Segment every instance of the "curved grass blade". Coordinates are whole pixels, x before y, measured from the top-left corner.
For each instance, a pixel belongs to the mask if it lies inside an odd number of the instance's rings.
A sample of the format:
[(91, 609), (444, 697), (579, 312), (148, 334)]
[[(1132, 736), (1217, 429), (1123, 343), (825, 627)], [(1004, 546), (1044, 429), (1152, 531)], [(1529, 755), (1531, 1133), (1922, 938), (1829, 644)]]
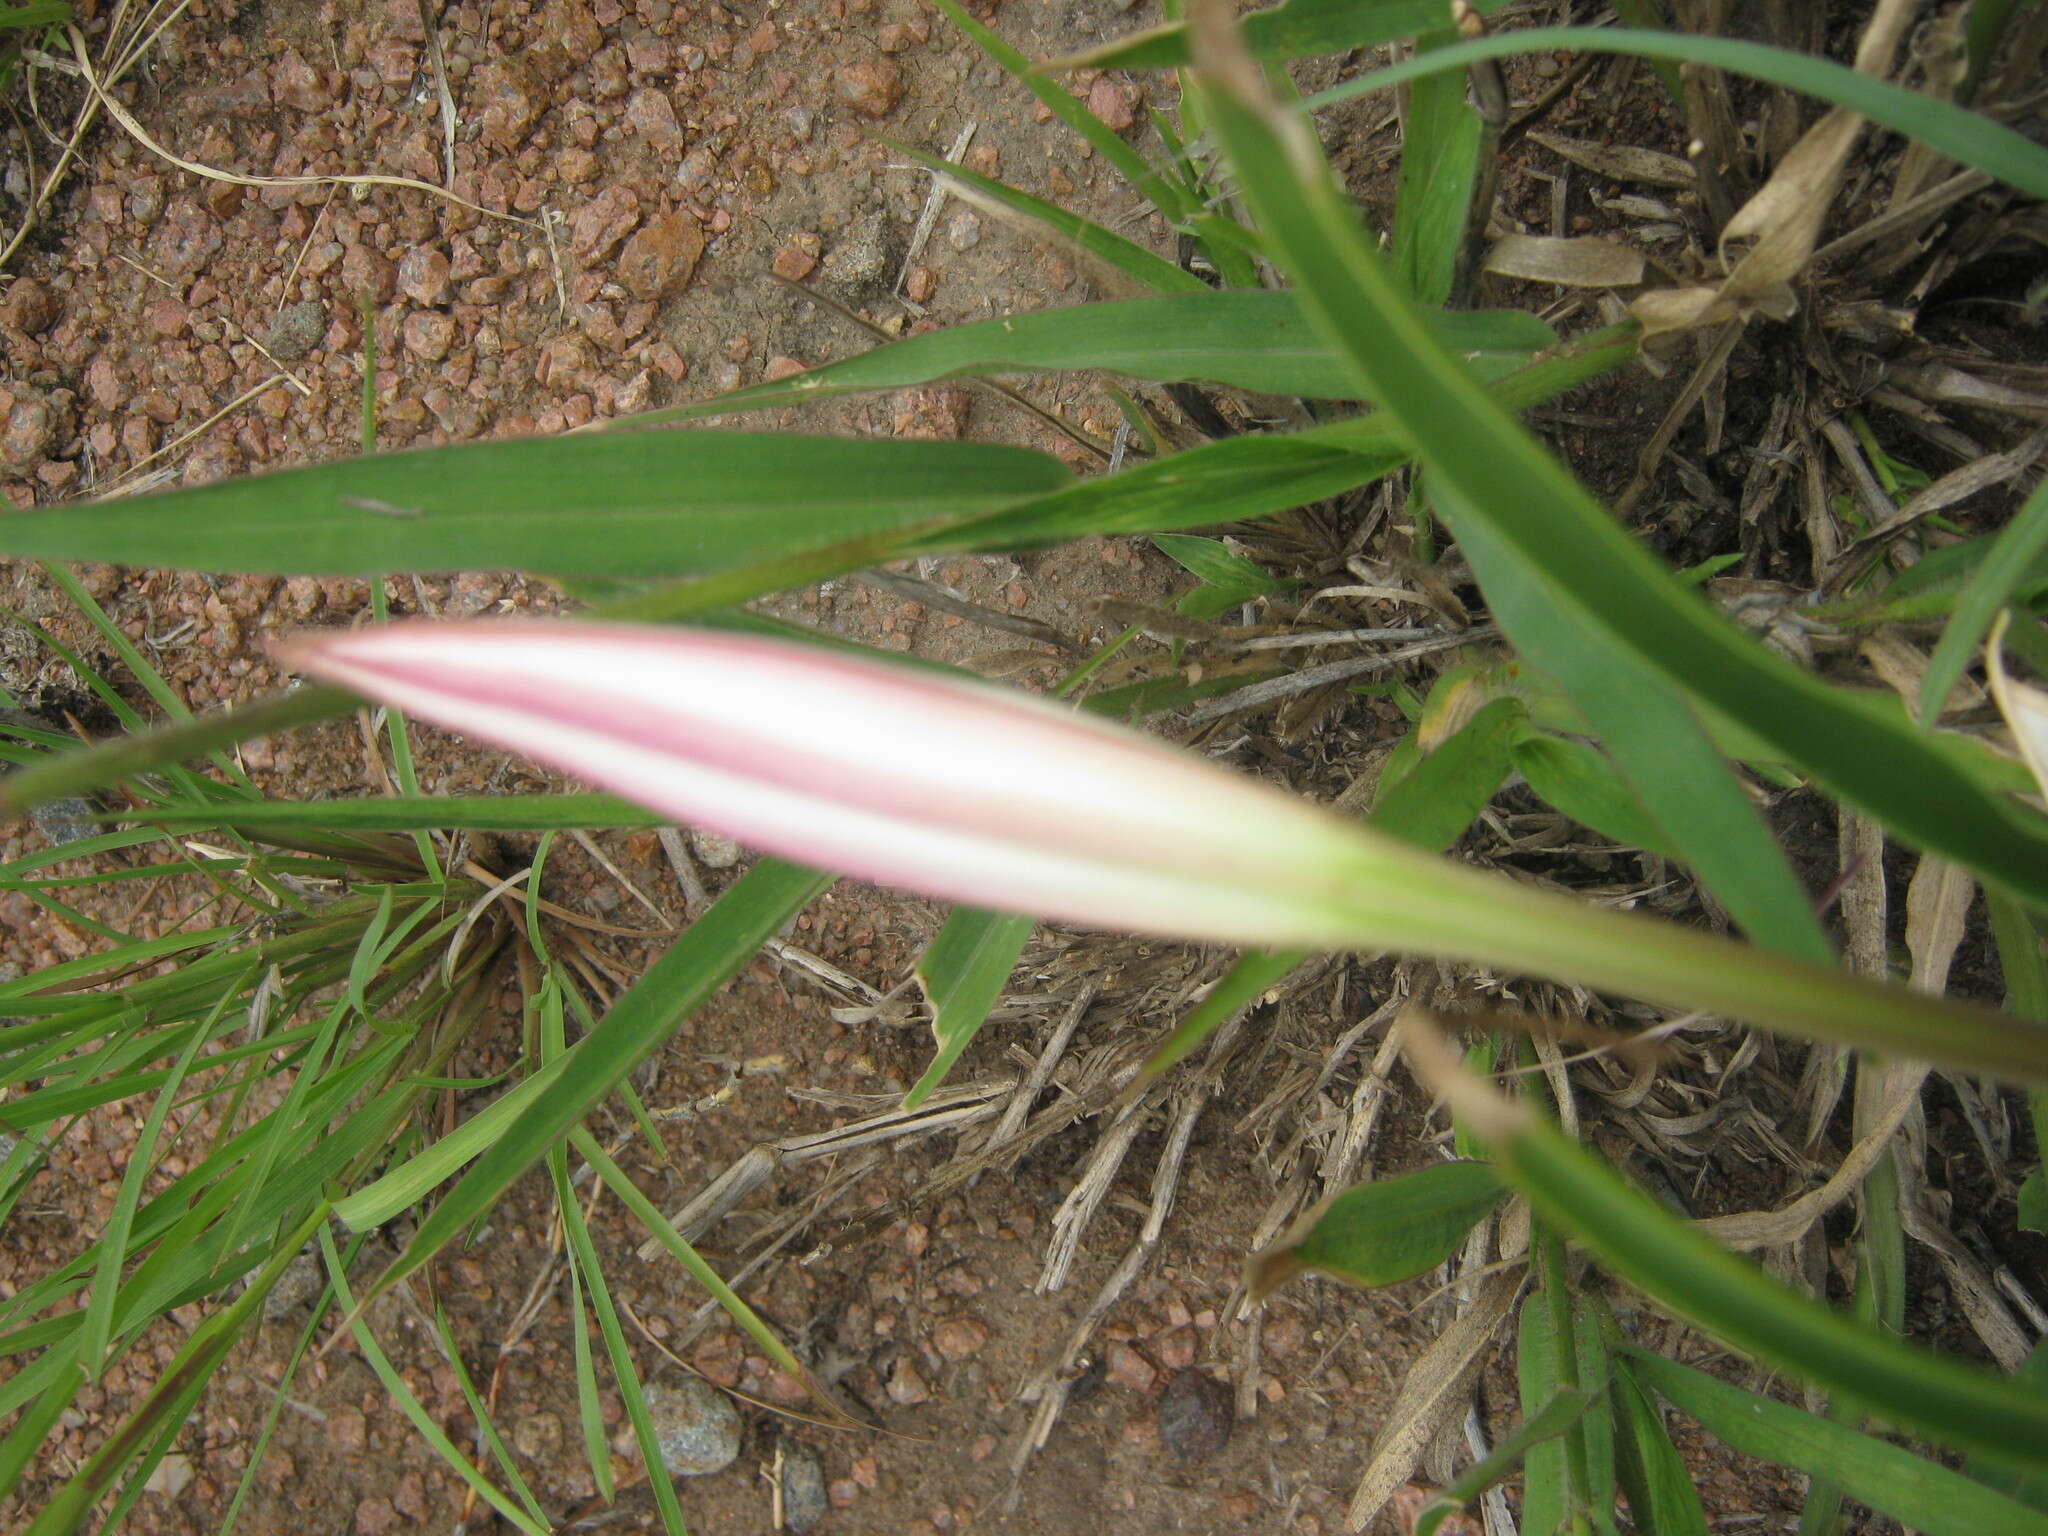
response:
[(999, 999), (1036, 923), (1028, 918), (965, 907), (953, 911), (915, 966), (915, 975), (933, 1014), (931, 1028), (938, 1048), (932, 1062), (904, 1098), (903, 1109), (915, 1109), (941, 1084), (955, 1062), (986, 1021), (989, 1011)]
[(1476, 61), (1560, 50), (1622, 54), (1719, 68), (1818, 97), (1863, 116), (2038, 198), (2048, 198), (2048, 151), (2012, 129), (1963, 107), (1899, 87), (1826, 59), (1744, 41), (1647, 30), (1551, 27), (1501, 33), (1428, 53), (1357, 78), (1310, 97), (1305, 104), (1309, 111), (1394, 87), (1432, 73), (1463, 68)]
[(1649, 1536), (1708, 1536), (1709, 1529), (1696, 1487), (1655, 1406), (1637, 1380), (1630, 1359), (1613, 1360), (1610, 1367), (1618, 1476), (1638, 1525)]
[(1752, 941), (1820, 964), (1832, 964), (1833, 950), (1790, 864), (1707, 734), (1664, 677), (1609, 642), (1600, 625), (1535, 562), (1522, 557), (1456, 492), (1440, 482), (1436, 493), (1499, 623), (1520, 654), (1561, 686), (1599, 734), (1626, 783), (1667, 842), (1726, 906)]
[(886, 140), (891, 150), (926, 166), (946, 182), (955, 195), (1002, 213), (1014, 214), (1039, 225), (1155, 292), (1209, 293), (1204, 281), (1154, 252), (1060, 206), (914, 147)]
[(722, 432), (601, 434), (453, 446), (336, 462), (101, 504), (16, 514), (0, 521), (0, 555), (185, 567), (216, 572), (344, 575), (510, 568), (570, 576), (701, 576), (857, 536), (1001, 508), (1071, 483), (1072, 474), (1054, 458), (1034, 451), (961, 442), (814, 438)]
[(1956, 600), (1954, 612), (1928, 663), (1917, 701), (1920, 725), (1930, 728), (1998, 613), (2048, 547), (2048, 480), (2042, 481), (1999, 535)]
[(1865, 1411), (1935, 1441), (2028, 1472), (2048, 1469), (2048, 1397), (1993, 1372), (1945, 1358), (1868, 1328), (1770, 1278), (1760, 1268), (1720, 1246), (1628, 1183), (1609, 1164), (1461, 1068), (1430, 1020), (1412, 1009), (1402, 1024), (1417, 1072), (1484, 1133), (1501, 1176), (1528, 1199), (1536, 1215), (1585, 1244), (1609, 1270), (1633, 1284), (1659, 1305), (1765, 1362), (1826, 1388)]
[(1253, 1258), (1248, 1267), (1248, 1285), (1255, 1301), (1302, 1272), (1315, 1271), (1368, 1289), (1396, 1283), (1433, 1269), (1457, 1252), (1471, 1229), (1492, 1212), (1503, 1196), (1499, 1178), (1487, 1164), (1475, 1162), (1448, 1162), (1347, 1188), (1309, 1214), (1287, 1238)]
[(1191, 203), (1171, 178), (1151, 166), (1080, 100), (1035, 70), (1030, 60), (992, 30), (972, 17), (954, 0), (934, 0), (940, 9), (992, 60), (1027, 88), (1044, 106), (1091, 145), (1129, 184), (1171, 222), (1177, 221), (1191, 211)]
[(1742, 1453), (1838, 1481), (1854, 1498), (1931, 1536), (2048, 1536), (2048, 1514), (1929, 1460), (1834, 1421), (1725, 1384), (1704, 1373), (1636, 1348), (1625, 1348), (1631, 1372), (1721, 1440)]
[(595, 1029), (565, 1054), (560, 1077), (490, 1145), (460, 1182), (424, 1217), (407, 1247), (365, 1293), (365, 1304), (423, 1265), (492, 1206), (498, 1197), (609, 1093), (684, 1018), (734, 975), (766, 940), (830, 882), (828, 877), (773, 859), (763, 859), (728, 890), (617, 1000)]
[[(1270, 291), (1208, 290), (1159, 297), (1077, 305), (959, 325), (906, 338), (800, 374), (635, 419), (640, 421), (701, 419), (961, 377), (988, 377), (1007, 373), (1095, 369), (1155, 382), (1197, 381), (1267, 393), (1329, 399), (1358, 399), (1356, 380), (1309, 325), (1291, 294)], [(1557, 342), (1555, 332), (1535, 316), (1519, 311), (1453, 312), (1430, 310), (1426, 321), (1445, 346), (1497, 376)]]
[[(1567, 1433), (1590, 1408), (1595, 1399), (1587, 1393), (1566, 1389), (1554, 1392), (1534, 1414), (1501, 1440), (1489, 1455), (1465, 1471), (1440, 1492), (1414, 1523), (1414, 1536), (1433, 1536), (1445, 1520), (1506, 1478), (1537, 1448)], [(1543, 1528), (1525, 1520), (1526, 1528), (1533, 1532)]]
[[(1376, 0), (1376, 4), (1352, 0), (1289, 0), (1283, 4), (1245, 16), (1242, 26), (1246, 47), (1259, 59), (1274, 60), (1378, 46), (1443, 27), (1448, 9), (1443, 0)], [(1184, 22), (1168, 23), (1039, 67), (1170, 68), (1190, 63), (1192, 55)], [(1502, 8), (1508, 0), (1476, 0), (1472, 9), (1483, 15)]]
[[(2048, 819), (2007, 807), (1906, 723), (1896, 706), (1830, 686), (1768, 652), (1707, 605), (1632, 537), (1557, 461), (1435, 345), (1361, 231), (1302, 118), (1268, 116), (1223, 89), (1213, 89), (1211, 111), (1252, 207), (1307, 307), (1386, 404), (1431, 470), (1437, 495), (1459, 507), (1465, 523), (1512, 550), (1593, 620), (1604, 642), (1750, 728), (1840, 796), (1878, 815), (1907, 838), (2040, 905), (2048, 906)], [(1422, 56), (1433, 63), (1467, 51), (1463, 45)]]

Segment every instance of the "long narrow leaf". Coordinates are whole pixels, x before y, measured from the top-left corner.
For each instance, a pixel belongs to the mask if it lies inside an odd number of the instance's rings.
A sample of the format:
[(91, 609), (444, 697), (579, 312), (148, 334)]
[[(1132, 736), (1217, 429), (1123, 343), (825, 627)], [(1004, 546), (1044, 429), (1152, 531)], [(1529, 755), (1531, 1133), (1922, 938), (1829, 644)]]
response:
[[(1301, 119), (1267, 116), (1258, 106), (1219, 88), (1211, 92), (1215, 121), (1259, 222), (1319, 325), (1384, 400), (1469, 525), (1477, 520), (1597, 621), (1605, 640), (1752, 729), (1842, 796), (1879, 815), (1906, 837), (2041, 905), (2048, 905), (2048, 820), (2001, 804), (1906, 723), (1897, 707), (1827, 685), (1768, 652), (1703, 603), (1593, 499), (1540, 443), (1486, 396), (1430, 337), (1363, 234)], [(1432, 62), (1467, 51), (1462, 46), (1423, 56)]]
[(1918, 713), (1922, 726), (1931, 726), (1997, 614), (2048, 546), (2048, 480), (2041, 482), (1998, 537), (1957, 599), (1954, 612), (1930, 659), (1919, 694)]

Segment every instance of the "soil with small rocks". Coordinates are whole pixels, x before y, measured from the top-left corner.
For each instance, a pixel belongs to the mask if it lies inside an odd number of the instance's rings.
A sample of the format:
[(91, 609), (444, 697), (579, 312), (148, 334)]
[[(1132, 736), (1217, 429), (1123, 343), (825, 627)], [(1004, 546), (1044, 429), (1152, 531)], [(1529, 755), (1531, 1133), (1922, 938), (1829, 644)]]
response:
[[(955, 203), (913, 259), (908, 244), (931, 181), (878, 141), (889, 136), (941, 153), (973, 121), (965, 164), (1169, 248), (1126, 187), (930, 8), (909, 0), (794, 0), (726, 6), (670, 0), (450, 0), (439, 29), (459, 122), (448, 199), (393, 188), (253, 187), (190, 176), (111, 127), (88, 140), (81, 168), (0, 297), (0, 497), (33, 508), (344, 457), (359, 451), (364, 359), (371, 357), (380, 449), (559, 432), (790, 373), (868, 344), (834, 309), (782, 284), (811, 286), (894, 333), (1106, 295), (1074, 257)], [(1232, 1132), (1271, 1085), (1250, 1077), (1221, 1094), (1199, 1122), (1173, 1220), (1151, 1262), (1105, 1319), (1062, 1419), (1015, 1487), (1009, 1468), (1033, 1413), (1018, 1397), (1135, 1236), (1163, 1127), (1147, 1128), (1065, 1286), (1036, 1292), (1056, 1210), (1100, 1127), (1087, 1124), (960, 1194), (907, 1198), (949, 1153), (943, 1140), (900, 1148), (740, 1290), (871, 1429), (819, 1423), (802, 1387), (719, 1314), (673, 1262), (636, 1257), (643, 1232), (607, 1201), (592, 1226), (643, 1377), (668, 1389), (696, 1377), (733, 1396), (742, 1428), (735, 1460), (678, 1485), (693, 1530), (770, 1530), (778, 1447), (787, 1527), (836, 1533), (1334, 1531), (1405, 1367), (1440, 1326), (1425, 1284), (1365, 1294), (1304, 1280), (1270, 1301), (1249, 1380), (1243, 1321), (1227, 1312), (1272, 1181)], [(191, 161), (255, 176), (382, 174), (443, 181), (441, 123), (416, 0), (192, 0), (121, 92), (153, 136)], [(924, 1069), (923, 1029), (840, 1023), (803, 973), (762, 957), (688, 1023), (640, 1080), (665, 1146), (627, 1141), (621, 1161), (671, 1211), (757, 1143), (851, 1118), (792, 1088), (892, 1100)], [(608, 1384), (599, 1399), (618, 1514), (601, 1502), (579, 1428), (569, 1291), (558, 1275), (529, 1331), (510, 1333), (552, 1243), (552, 1191), (537, 1177), (514, 1188), (479, 1241), (426, 1277), (526, 1481), (555, 1521), (658, 1529), (622, 1400)], [(236, 1529), (257, 1536), (316, 1528), (366, 1536), (489, 1523), (346, 1339), (300, 1368)], [(88, 567), (81, 579), (195, 710), (243, 702), (282, 683), (261, 642), (284, 629), (360, 619), (368, 586), (350, 578), (236, 579)], [(173, 1536), (217, 1530), (275, 1396), (312, 1288), (302, 1283), (211, 1387), (128, 1527)], [(9, 1294), (99, 1230), (138, 1129), (133, 1104), (78, 1120), (0, 1243), (0, 1288)], [(929, 574), (973, 598), (1080, 632), (1097, 596), (1163, 600), (1174, 578), (1127, 541), (1092, 540), (1024, 561), (950, 560)], [(883, 992), (899, 984), (940, 918), (930, 906), (843, 886), (816, 902), (790, 937)], [(805, 415), (803, 426), (882, 436), (997, 436), (1072, 456), (1068, 441), (966, 389), (943, 385)], [(186, 1308), (86, 1391), (15, 1498), (10, 1519), (38, 1507), (137, 1401), (198, 1315)], [(972, 661), (1015, 642), (845, 581), (779, 606), (885, 646)], [(378, 792), (355, 726), (343, 722), (244, 747), (243, 764), (269, 789), (298, 796)], [(462, 1387), (417, 1310), (386, 1297), (366, 1315), (422, 1409), (467, 1452), (484, 1457)], [(1012, 3), (993, 19), (1026, 54), (1055, 54), (1158, 17), (1149, 3)], [(559, 607), (547, 584), (506, 572), (387, 581), (393, 611), (459, 615)], [(442, 794), (552, 787), (531, 768), (420, 732), (421, 782)], [(95, 938), (0, 894), (0, 956), (22, 972), (91, 951)], [(815, 1167), (784, 1175), (699, 1245), (728, 1274), (750, 1257), (752, 1232), (825, 1178)], [(565, 844), (548, 865), (551, 898), (622, 923), (636, 912), (609, 875)], [(39, 572), (0, 570), (0, 604), (111, 663)], [(670, 915), (684, 904), (651, 832), (600, 839), (609, 859)], [(1137, 140), (1154, 82), (1110, 74), (1072, 79), (1094, 112)], [(462, 1070), (484, 1077), (515, 1059), (520, 1000), (509, 979)], [(59, 664), (36, 656), (0, 682), (107, 729)], [(1033, 1017), (987, 1030), (956, 1076), (1011, 1069), (1049, 1023)], [(1091, 385), (1040, 381), (1033, 398), (1107, 437), (1114, 410)], [(1434, 1157), (1414, 1104), (1381, 1129), (1385, 1172)], [(1778, 1514), (1792, 1490), (1720, 1476), (1710, 1508)], [(1077, 1057), (1166, 1019), (1092, 1017), (1072, 1046)], [(1513, 1380), (1497, 1364), (1482, 1391), (1495, 1430), (1515, 1418)], [(629, 971), (656, 950), (621, 940), (614, 956)], [(34, 830), (7, 828), (6, 857), (37, 847)], [(393, 1255), (400, 1231), (373, 1243), (362, 1273)]]

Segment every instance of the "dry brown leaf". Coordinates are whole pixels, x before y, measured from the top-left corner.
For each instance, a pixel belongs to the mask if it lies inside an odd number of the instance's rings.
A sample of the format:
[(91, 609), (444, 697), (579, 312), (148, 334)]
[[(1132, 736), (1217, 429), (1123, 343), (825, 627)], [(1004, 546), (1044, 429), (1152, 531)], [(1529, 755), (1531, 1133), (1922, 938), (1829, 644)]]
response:
[[(1720, 237), (1726, 279), (1713, 287), (1681, 290), (1682, 298), (1643, 294), (1632, 307), (1647, 336), (1757, 313), (1784, 320), (1797, 310), (1792, 283), (1809, 264), (1846, 163), (1864, 124), (1862, 116), (1837, 108), (1824, 115), (1777, 165), (1768, 181), (1729, 220)], [(1860, 41), (1856, 64), (1858, 72), (1881, 77), (1887, 70), (1915, 6), (1915, 0), (1881, 0)], [(1728, 270), (1728, 246), (1752, 239), (1750, 249)]]
[(1690, 189), (1698, 178), (1693, 163), (1681, 157), (1627, 145), (1609, 145), (1533, 131), (1525, 136), (1574, 164), (1617, 181)]
[(1375, 1440), (1374, 1451), (1347, 1512), (1347, 1526), (1352, 1532), (1362, 1530), (1412, 1477), (1425, 1450), (1452, 1415), (1462, 1413), (1470, 1390), (1484, 1365), (1495, 1335), (1521, 1288), (1523, 1275), (1519, 1271), (1493, 1274), (1482, 1282), (1475, 1300), (1413, 1364)]
[(1563, 237), (1511, 234), (1496, 242), (1486, 257), (1484, 270), (1504, 277), (1569, 286), (1600, 288), (1632, 286), (1644, 280), (1645, 259), (1642, 253), (1618, 242), (1596, 237)]

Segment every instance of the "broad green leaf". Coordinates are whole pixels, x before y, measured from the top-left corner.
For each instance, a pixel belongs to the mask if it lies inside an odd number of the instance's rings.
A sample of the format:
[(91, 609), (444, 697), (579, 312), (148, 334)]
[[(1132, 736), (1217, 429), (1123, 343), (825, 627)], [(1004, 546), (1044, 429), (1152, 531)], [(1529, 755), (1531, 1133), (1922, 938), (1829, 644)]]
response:
[(2048, 481), (2042, 481), (1993, 544), (1956, 600), (1955, 610), (1930, 659), (1919, 694), (1918, 713), (1922, 727), (1931, 725), (1977, 650), (1996, 615), (2011, 598), (2037, 561), (2048, 554)]
[[(1542, 1292), (1533, 1290), (1523, 1301), (1518, 1323), (1517, 1372), (1520, 1406), (1525, 1419), (1535, 1418), (1566, 1389), (1561, 1386), (1556, 1328)], [(1565, 1444), (1554, 1438), (1532, 1446), (1526, 1457), (1520, 1525), (1529, 1536), (1555, 1536), (1563, 1527), (1570, 1504), (1570, 1485)]]
[(1822, 1387), (1865, 1411), (1948, 1447), (1977, 1453), (2025, 1472), (2048, 1472), (2048, 1398), (1993, 1372), (1944, 1357), (1860, 1325), (1769, 1277), (1753, 1263), (1724, 1249), (1627, 1182), (1604, 1161), (1535, 1117), (1504, 1111), (1491, 1143), (1501, 1177), (1529, 1199), (1537, 1216), (1575, 1237), (1614, 1273), (1642, 1290), (1652, 1301), (1776, 1368)]
[(962, 442), (812, 438), (702, 431), (598, 434), (454, 446), (347, 460), (119, 501), (14, 515), (0, 521), (0, 555), (185, 567), (216, 572), (355, 574), (513, 568), (551, 573), (616, 576), (668, 576), (722, 572), (791, 551), (1014, 505), (1072, 482), (1072, 475), (1049, 454)]
[(1609, 759), (1596, 748), (1580, 741), (1532, 732), (1515, 741), (1511, 761), (1539, 797), (1568, 818), (1622, 845), (1676, 857), (1680, 856)]
[[(1972, 1457), (1964, 1463), (1964, 1475), (2017, 1500), (2037, 1511), (2048, 1514), (2048, 1475), (2037, 1474), (2025, 1475), (2015, 1473)], [(2048, 1341), (2036, 1345), (2016, 1373), (2017, 1380), (2048, 1396)]]
[(1641, 1350), (1629, 1349), (1630, 1369), (1650, 1388), (1739, 1452), (1838, 1481), (1854, 1498), (1932, 1536), (2048, 1536), (2048, 1515), (1945, 1467), (1839, 1423), (1722, 1383), (1706, 1374)]
[(1198, 621), (1208, 621), (1259, 596), (1288, 589), (1295, 583), (1270, 576), (1253, 562), (1229, 550), (1220, 540), (1196, 536), (1165, 533), (1152, 536), (1155, 546), (1200, 579), (1201, 585), (1182, 595), (1176, 602), (1176, 611)]
[[(1246, 45), (1259, 59), (1280, 59), (1374, 47), (1443, 27), (1448, 7), (1440, 0), (1288, 0), (1245, 17), (1241, 26)], [(1191, 55), (1185, 24), (1176, 20), (1058, 62), (1063, 65), (1108, 68), (1172, 68), (1190, 63)], [(1508, 0), (1476, 0), (1473, 9), (1483, 15), (1501, 8)]]
[[(1765, 649), (1688, 589), (1575, 481), (1566, 469), (1433, 343), (1321, 163), (1305, 166), (1315, 146), (1299, 119), (1271, 119), (1215, 89), (1211, 111), (1247, 199), (1307, 308), (1368, 384), (1377, 389), (1432, 473), (1432, 483), (1496, 605), (1514, 600), (1507, 584), (1534, 576), (1555, 590), (1526, 598), (1527, 607), (1552, 614), (1572, 654), (1613, 655), (1670, 704), (1677, 689), (1696, 694), (1755, 731), (1838, 794), (1879, 816), (1904, 836), (2037, 903), (2048, 907), (2048, 818), (2003, 804), (1907, 725), (1898, 706), (1830, 686)], [(1618, 725), (1644, 737), (1644, 753), (1616, 750), (1638, 793), (1655, 806), (1642, 775), (1647, 749), (1660, 744), (1638, 721), (1595, 720), (1610, 743)], [(1784, 912), (1760, 925), (1755, 936), (1768, 942), (1812, 944), (1813, 925)], [(1468, 52), (1470, 44), (1423, 56), (1432, 62)]]
[(1637, 1527), (1646, 1536), (1707, 1536), (1708, 1526), (1692, 1477), (1666, 1430), (1659, 1411), (1638, 1382), (1631, 1360), (1615, 1360), (1611, 1373), (1617, 1472)]
[[(957, 378), (1069, 370), (1097, 370), (1155, 382), (1196, 381), (1267, 393), (1316, 398), (1356, 399), (1356, 382), (1306, 321), (1292, 295), (1283, 292), (1204, 290), (1147, 298), (1083, 304), (967, 323), (904, 338), (791, 377), (628, 419), (633, 424), (708, 418)], [(1556, 342), (1555, 332), (1534, 316), (1516, 310), (1457, 313), (1431, 310), (1429, 324), (1442, 341), (1488, 378), (1499, 377)]]
[[(1393, 262), (1413, 299), (1432, 310), (1448, 302), (1464, 241), (1468, 211), (1480, 171), (1482, 121), (1468, 102), (1465, 75), (1447, 72), (1424, 77), (1412, 86), (1405, 120), (1392, 247)], [(1424, 51), (1457, 40), (1456, 31), (1430, 33), (1416, 43)]]
[(1470, 1229), (1490, 1213), (1501, 1197), (1500, 1180), (1485, 1163), (1449, 1162), (1349, 1188), (1324, 1204), (1295, 1234), (1256, 1257), (1250, 1265), (1250, 1284), (1255, 1294), (1265, 1294), (1305, 1269), (1369, 1288), (1388, 1285), (1425, 1273), (1456, 1253)]
[(1362, 95), (1386, 90), (1432, 73), (1463, 68), (1478, 60), (1563, 50), (1624, 54), (1721, 69), (1819, 97), (1909, 137), (1950, 158), (1984, 172), (2036, 198), (2048, 198), (2048, 152), (2015, 130), (1957, 105), (1898, 86), (1826, 59), (1749, 42), (1659, 31), (1618, 28), (1546, 27), (1500, 33), (1426, 54), (1346, 82), (1307, 100), (1311, 111)]
[(961, 907), (953, 911), (917, 963), (914, 973), (933, 1014), (931, 1028), (938, 1048), (932, 1063), (905, 1097), (904, 1108), (915, 1108), (941, 1083), (1000, 997), (1035, 924), (1028, 918)]
[(1367, 821), (1374, 827), (1433, 852), (1445, 850), (1458, 840), (1497, 792), (1508, 771), (1511, 743), (1524, 724), (1524, 710), (1516, 700), (1498, 699), (1484, 706), (1463, 728), (1416, 761), (1398, 781), (1381, 792)]

